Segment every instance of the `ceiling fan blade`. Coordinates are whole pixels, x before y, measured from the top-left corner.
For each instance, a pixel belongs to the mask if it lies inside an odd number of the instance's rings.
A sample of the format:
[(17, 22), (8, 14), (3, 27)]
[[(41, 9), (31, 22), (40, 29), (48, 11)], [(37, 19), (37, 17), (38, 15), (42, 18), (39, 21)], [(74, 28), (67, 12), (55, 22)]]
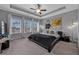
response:
[(41, 6), (40, 4), (37, 4), (38, 8), (39, 10)]
[(37, 9), (31, 8), (29, 9), (35, 10)]
[(46, 9), (41, 9), (41, 11), (46, 11)]

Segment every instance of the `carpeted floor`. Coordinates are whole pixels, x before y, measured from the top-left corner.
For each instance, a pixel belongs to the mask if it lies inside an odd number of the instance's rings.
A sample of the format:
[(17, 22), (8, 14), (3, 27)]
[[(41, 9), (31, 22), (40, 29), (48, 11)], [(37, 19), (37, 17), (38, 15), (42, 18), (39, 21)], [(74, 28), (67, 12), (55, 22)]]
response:
[(3, 51), (2, 55), (52, 55), (54, 53), (50, 52), (52, 53), (48, 53), (48, 51), (35, 43), (30, 41), (26, 38), (27, 39), (24, 39), (14, 40), (10, 42), (10, 48), (4, 51)]
[(26, 38), (27, 39), (22, 39), (14, 40), (10, 42), (10, 48), (3, 51), (4, 52), (0, 55), (75, 55), (79, 53), (79, 51), (77, 47), (76, 49), (76, 45), (72, 43), (63, 42), (61, 41), (55, 45), (54, 49), (50, 52), (52, 53), (48, 53), (48, 51), (35, 43), (30, 41)]
[(53, 54), (54, 53), (57, 55), (79, 55), (79, 50), (76, 45), (76, 44), (73, 43), (60, 41), (60, 42), (56, 44), (53, 50)]

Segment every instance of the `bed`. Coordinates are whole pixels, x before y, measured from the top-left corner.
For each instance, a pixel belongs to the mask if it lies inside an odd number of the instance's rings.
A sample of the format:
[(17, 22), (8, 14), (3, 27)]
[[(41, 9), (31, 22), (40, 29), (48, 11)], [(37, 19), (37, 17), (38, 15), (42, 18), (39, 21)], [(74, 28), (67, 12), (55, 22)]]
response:
[(49, 54), (50, 53), (52, 49), (53, 49), (55, 45), (59, 40), (58, 38), (52, 35), (43, 34), (37, 33), (36, 34), (32, 34), (27, 38), (30, 40), (34, 42), (39, 45), (48, 50)]

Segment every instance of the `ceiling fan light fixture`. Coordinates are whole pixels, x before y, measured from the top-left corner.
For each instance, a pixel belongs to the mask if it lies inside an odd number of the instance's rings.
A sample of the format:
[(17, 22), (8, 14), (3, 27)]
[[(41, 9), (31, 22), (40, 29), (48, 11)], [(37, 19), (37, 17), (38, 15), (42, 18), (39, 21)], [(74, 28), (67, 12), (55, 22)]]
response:
[(41, 12), (40, 9), (37, 9), (36, 11), (37, 13)]

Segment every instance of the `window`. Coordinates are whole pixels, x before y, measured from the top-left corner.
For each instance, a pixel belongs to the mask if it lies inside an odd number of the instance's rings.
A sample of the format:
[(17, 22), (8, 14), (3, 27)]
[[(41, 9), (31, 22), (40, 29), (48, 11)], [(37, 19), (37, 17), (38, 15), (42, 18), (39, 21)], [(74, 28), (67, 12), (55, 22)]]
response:
[(24, 31), (27, 32), (31, 32), (31, 30), (30, 26), (31, 22), (30, 20), (25, 20), (24, 23), (25, 26), (23, 27), (25, 28)]
[(32, 21), (31, 24), (31, 29), (33, 33), (37, 32), (37, 22), (36, 21)]
[(4, 21), (1, 21), (2, 29), (2, 33), (3, 35), (5, 31), (3, 30), (5, 30), (4, 27)]
[(26, 19), (24, 22), (25, 25), (24, 26), (25, 30), (24, 28), (25, 33), (29, 32), (36, 33), (34, 32), (39, 32), (39, 22), (35, 21), (31, 19)]
[(12, 35), (14, 33), (21, 33), (21, 17), (12, 15), (10, 23), (11, 27), (11, 31)]

